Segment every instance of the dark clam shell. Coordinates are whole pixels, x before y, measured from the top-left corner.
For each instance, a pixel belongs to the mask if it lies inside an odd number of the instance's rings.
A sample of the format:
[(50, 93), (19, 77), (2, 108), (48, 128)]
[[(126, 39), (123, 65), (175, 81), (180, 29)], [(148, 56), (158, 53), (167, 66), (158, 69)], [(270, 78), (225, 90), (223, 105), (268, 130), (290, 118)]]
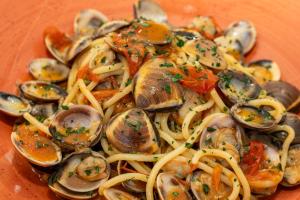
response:
[(273, 97), (279, 101), (284, 105), (287, 110), (292, 110), (296, 109), (300, 102), (300, 93), (299, 89), (292, 85), (287, 82), (281, 81), (271, 81), (264, 84), (263, 87), (267, 92), (267, 94)]
[(224, 71), (223, 71), (218, 74), (219, 78), (219, 80), (217, 84), (217, 89), (222, 98), (225, 102), (229, 106), (236, 103), (247, 101), (252, 99), (256, 99), (259, 95), (261, 90), (261, 88), (257, 82), (251, 77), (241, 72), (233, 70), (226, 70)]

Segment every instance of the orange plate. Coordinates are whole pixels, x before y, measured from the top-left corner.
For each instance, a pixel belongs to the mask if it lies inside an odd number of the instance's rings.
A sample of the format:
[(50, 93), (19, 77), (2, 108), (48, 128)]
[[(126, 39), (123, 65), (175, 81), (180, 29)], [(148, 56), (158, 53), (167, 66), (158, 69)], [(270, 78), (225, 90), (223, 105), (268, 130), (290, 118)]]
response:
[[(0, 0), (0, 63), (0, 91), (17, 92), (16, 83), (29, 79), (27, 64), (33, 59), (47, 55), (43, 42), (43, 31), (46, 26), (53, 25), (57, 26), (63, 30), (71, 33), (74, 15), (81, 9), (92, 8), (100, 10), (111, 19), (132, 18), (132, 5), (135, 0), (23, 0)], [(276, 61), (280, 66), (284, 79), (298, 87), (300, 83), (300, 55), (299, 51), (300, 37), (300, 0), (294, 0), (181, 0), (158, 0), (162, 7), (167, 11), (171, 23), (178, 25), (183, 25), (189, 22), (194, 15), (213, 15), (223, 28), (234, 20), (245, 19), (251, 20), (255, 24), (258, 34), (258, 41), (255, 48), (248, 57), (249, 60), (268, 58)], [(13, 148), (10, 141), (10, 135), (13, 119), (0, 115), (1, 138), (0, 143), (0, 199), (17, 199), (21, 200), (30, 199), (55, 199), (55, 197), (31, 170), (29, 165)], [(286, 190), (281, 188), (272, 199), (285, 199), (293, 200), (300, 199), (300, 189)]]

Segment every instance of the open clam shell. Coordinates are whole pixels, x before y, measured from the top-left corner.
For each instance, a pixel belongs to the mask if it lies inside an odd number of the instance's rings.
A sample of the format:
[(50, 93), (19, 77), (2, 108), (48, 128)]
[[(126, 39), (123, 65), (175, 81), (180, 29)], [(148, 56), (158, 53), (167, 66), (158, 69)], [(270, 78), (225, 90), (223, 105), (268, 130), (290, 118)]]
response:
[(239, 163), (240, 159), (240, 149), (242, 148), (243, 144), (242, 138), (244, 133), (242, 127), (235, 122), (230, 115), (225, 114), (216, 117), (208, 124), (206, 129), (204, 129), (201, 135), (199, 145), (200, 149), (205, 148), (213, 148), (226, 149), (226, 151), (232, 155)]
[(54, 84), (48, 83), (50, 82), (38, 81), (28, 81), (23, 83), (19, 86), (20, 90), (26, 99), (27, 98), (36, 101), (46, 102), (57, 101), (61, 98), (66, 96), (67, 94), (62, 88)]
[(245, 103), (244, 104), (240, 103), (235, 105), (231, 108), (231, 113), (234, 119), (242, 125), (243, 127), (260, 131), (263, 131), (272, 129), (277, 123), (276, 121), (270, 113), (266, 110), (265, 109), (252, 106)]
[(227, 65), (222, 52), (220, 50), (218, 46), (213, 41), (205, 39), (206, 38), (198, 38), (196, 39), (187, 41), (184, 46), (185, 51), (192, 56), (197, 55), (199, 59), (198, 61), (203, 65), (216, 70), (222, 70), (226, 69)]
[(135, 4), (134, 5), (134, 14), (136, 18), (143, 18), (161, 23), (165, 23), (169, 20), (168, 19), (166, 14), (158, 4), (152, 0), (140, 0)]
[(228, 26), (224, 33), (225, 37), (228, 37), (232, 39), (233, 40), (238, 40), (241, 44), (243, 48), (243, 54), (245, 54), (249, 52), (254, 46), (256, 41), (256, 29), (254, 25), (249, 21), (242, 20), (240, 21), (234, 22)]
[(32, 61), (29, 65), (29, 71), (32, 76), (36, 79), (41, 81), (56, 82), (60, 82), (66, 80), (68, 76), (70, 70), (69, 69), (66, 65), (60, 63), (53, 59), (47, 58), (40, 58)]
[(21, 98), (17, 96), (10, 94), (2, 92), (0, 92), (0, 111), (11, 116), (13, 116), (18, 117), (23, 115), (23, 113), (28, 112), (30, 112), (31, 108), (30, 104)]
[(282, 183), (280, 183), (284, 186), (289, 187), (296, 186), (300, 184), (300, 145), (298, 144), (290, 146), (288, 153), (288, 155), (286, 167), (284, 171), (284, 178)]
[[(131, 191), (137, 193), (142, 193), (146, 191), (146, 183), (142, 181), (138, 180), (128, 180), (123, 182), (122, 181), (122, 186), (129, 191)], [(120, 175), (124, 173), (123, 166), (127, 166), (127, 162), (125, 161), (120, 160), (119, 162), (118, 160), (117, 169), (119, 175)]]
[(103, 36), (107, 34), (118, 30), (131, 24), (127, 21), (123, 20), (113, 20), (115, 21), (111, 21), (107, 22), (104, 24), (98, 29), (96, 31), (93, 37), (93, 38), (97, 38)]
[(281, 76), (279, 67), (278, 66), (274, 61), (268, 60), (258, 60), (248, 64), (248, 69), (247, 69), (253, 76), (257, 81), (258, 83), (262, 84), (269, 81), (279, 81)]
[(175, 195), (176, 197), (176, 199), (187, 200), (192, 200), (192, 198), (188, 192), (188, 190), (179, 180), (175, 175), (176, 174), (168, 173), (161, 173), (157, 176), (157, 180), (156, 183), (159, 196), (161, 200), (166, 200), (173, 199)]
[(67, 54), (73, 42), (71, 38), (66, 34), (54, 27), (49, 27), (47, 30), (46, 28), (44, 40), (48, 51), (52, 54), (52, 56), (62, 63), (67, 63)]
[(104, 23), (108, 21), (107, 17), (102, 13), (99, 11), (92, 9), (84, 9), (86, 10), (81, 10), (76, 16), (74, 20), (74, 30), (75, 34), (80, 35), (93, 35), (97, 29), (101, 27)]
[(219, 78), (217, 85), (218, 92), (219, 92), (225, 101), (226, 104), (230, 105), (238, 102), (242, 102), (253, 99), (257, 98), (260, 94), (261, 88), (257, 82), (251, 77), (241, 72), (233, 70), (227, 70), (223, 71), (218, 74)]
[(86, 149), (70, 154), (64, 158), (61, 168), (50, 177), (48, 184), (51, 190), (58, 194), (60, 196), (65, 197), (69, 199), (89, 199), (97, 195), (97, 190), (100, 186), (102, 184), (107, 181), (110, 175), (110, 167), (108, 163), (104, 157), (100, 154), (96, 152), (89, 149)]
[(98, 111), (90, 106), (84, 105), (72, 105), (74, 106), (69, 106), (67, 110), (63, 110), (57, 113), (52, 121), (50, 125), (49, 130), (53, 137), (55, 142), (66, 151), (78, 149), (86, 147), (90, 147), (94, 145), (99, 141), (102, 128), (102, 119)]
[(62, 158), (61, 149), (50, 139), (44, 134), (38, 131), (36, 128), (29, 125), (22, 124), (17, 126), (15, 131), (11, 135), (11, 140), (13, 145), (19, 153), (32, 163), (43, 167), (47, 167), (55, 165), (61, 162)]

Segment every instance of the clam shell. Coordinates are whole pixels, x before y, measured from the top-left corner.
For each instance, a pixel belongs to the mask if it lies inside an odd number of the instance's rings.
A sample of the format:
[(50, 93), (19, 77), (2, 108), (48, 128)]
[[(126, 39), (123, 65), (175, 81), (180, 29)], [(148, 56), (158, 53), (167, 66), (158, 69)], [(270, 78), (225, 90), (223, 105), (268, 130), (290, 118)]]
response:
[(69, 69), (66, 65), (60, 63), (53, 59), (47, 58), (40, 58), (32, 61), (29, 65), (29, 71), (32, 76), (36, 79), (42, 81), (47, 81), (55, 83), (56, 82), (60, 82), (66, 80), (68, 76), (70, 70)]
[(28, 81), (23, 83), (19, 86), (20, 90), (24, 96), (25, 97), (34, 101), (49, 102), (53, 101), (57, 101), (63, 97), (65, 97), (67, 94), (62, 88), (56, 85), (52, 84), (48, 82), (40, 81)]
[(2, 92), (0, 92), (0, 111), (11, 116), (13, 116), (18, 117), (23, 115), (23, 113), (28, 112), (30, 112), (31, 108), (30, 104), (21, 98), (17, 96), (10, 94)]

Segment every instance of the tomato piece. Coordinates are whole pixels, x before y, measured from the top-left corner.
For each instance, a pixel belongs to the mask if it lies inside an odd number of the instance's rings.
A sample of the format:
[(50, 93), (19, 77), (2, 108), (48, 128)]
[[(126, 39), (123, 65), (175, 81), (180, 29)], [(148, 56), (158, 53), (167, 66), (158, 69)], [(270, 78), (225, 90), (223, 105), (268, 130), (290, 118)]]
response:
[(45, 29), (44, 33), (44, 37), (49, 37), (52, 43), (55, 48), (62, 51), (63, 50), (66, 48), (70, 47), (72, 43), (72, 41), (68, 36), (67, 38), (66, 34), (62, 32), (55, 27), (49, 27)]
[(145, 46), (141, 43), (136, 41), (134, 37), (134, 36), (129, 35), (125, 33), (123, 33), (118, 34), (114, 34), (112, 37), (113, 43), (115, 50), (119, 52), (124, 55), (128, 63), (129, 67), (129, 72), (132, 77), (136, 72), (137, 72), (143, 61), (145, 56)]
[(80, 68), (77, 74), (77, 79), (81, 79), (97, 82), (99, 82), (100, 79), (98, 75), (94, 74), (90, 68), (86, 65), (86, 66)]
[(244, 170), (247, 175), (253, 175), (257, 174), (260, 166), (264, 159), (264, 145), (263, 143), (259, 141), (254, 140), (250, 142), (249, 151), (243, 155), (242, 162), (243, 167), (244, 165), (245, 170)]
[(99, 101), (110, 97), (117, 93), (119, 91), (115, 89), (103, 89), (105, 90), (101, 90), (92, 92), (93, 96)]
[(194, 67), (189, 67), (185, 68), (183, 73), (181, 70), (175, 69), (168, 69), (174, 74), (179, 74), (183, 77), (180, 81), (181, 84), (186, 87), (200, 94), (204, 94), (207, 93), (214, 88), (216, 83), (218, 80), (217, 76), (213, 74), (212, 70), (206, 69), (197, 69)]

